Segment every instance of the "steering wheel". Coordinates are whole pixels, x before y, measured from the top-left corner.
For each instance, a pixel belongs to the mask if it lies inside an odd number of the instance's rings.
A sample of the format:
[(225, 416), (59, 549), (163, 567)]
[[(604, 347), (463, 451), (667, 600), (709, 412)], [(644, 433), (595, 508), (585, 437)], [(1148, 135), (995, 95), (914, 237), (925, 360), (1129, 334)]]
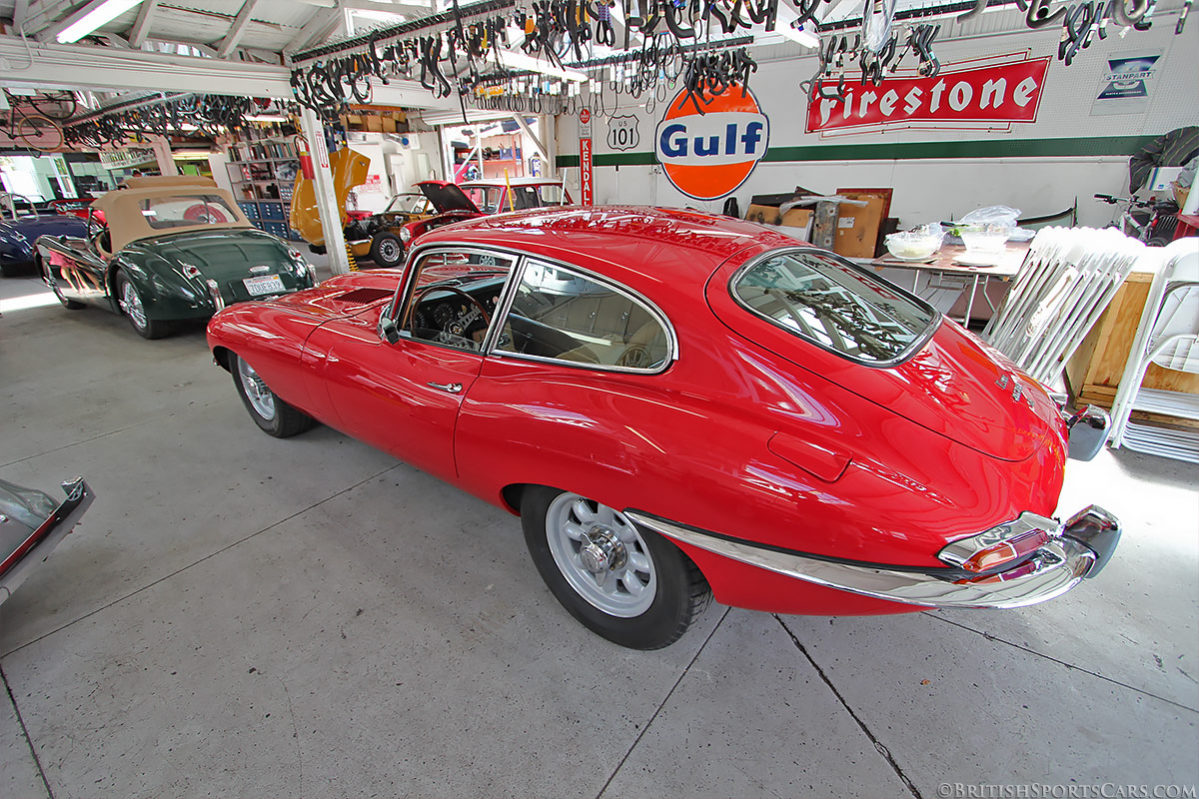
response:
[[(434, 284), (418, 290), (414, 296), (413, 307), (418, 306), (423, 299), (424, 295), (433, 291), (445, 291), (460, 296), (476, 307), (480, 314), (485, 326), (489, 326), (491, 319), (486, 307), (477, 299), (465, 291), (454, 286), (438, 285)], [(409, 329), (415, 336), (415, 324), (416, 316), (414, 312), (409, 320)], [(455, 336), (462, 339), (462, 336)], [(450, 331), (442, 331), (448, 333)]]

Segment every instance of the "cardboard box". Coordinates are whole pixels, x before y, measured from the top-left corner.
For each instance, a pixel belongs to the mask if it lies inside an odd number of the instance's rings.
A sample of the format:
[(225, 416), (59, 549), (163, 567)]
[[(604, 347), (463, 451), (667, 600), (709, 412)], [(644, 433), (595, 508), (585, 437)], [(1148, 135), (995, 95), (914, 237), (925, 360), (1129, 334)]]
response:
[(886, 212), (885, 207), (889, 204), (885, 198), (864, 193), (840, 192), (845, 197), (866, 202), (865, 206), (847, 203), (840, 204), (834, 248), (834, 252), (847, 257), (874, 258), (880, 229)]
[(751, 204), (747, 210), (745, 220), (770, 225), (778, 225), (781, 221), (781, 216), (778, 207), (763, 205), (757, 205)]

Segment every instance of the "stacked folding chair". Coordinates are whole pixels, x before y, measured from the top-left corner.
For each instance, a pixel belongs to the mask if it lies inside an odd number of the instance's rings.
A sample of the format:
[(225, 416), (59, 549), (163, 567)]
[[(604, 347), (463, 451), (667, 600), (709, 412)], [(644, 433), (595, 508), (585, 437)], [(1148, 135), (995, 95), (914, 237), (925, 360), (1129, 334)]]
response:
[(984, 339), (1011, 359), (1031, 376), (1047, 386), (1056, 384), (1068, 360), (1101, 314), (1138, 260), (1149, 256), (1144, 244), (1114, 229), (1068, 228), (1049, 227), (1037, 233), (1011, 292), (983, 332)]
[(1183, 392), (1142, 388), (1141, 382), (1150, 364), (1184, 373), (1199, 374), (1199, 238), (1186, 238), (1174, 242), (1164, 249), (1164, 259), (1151, 284), (1145, 307), (1112, 408), (1113, 427), (1111, 445), (1199, 464), (1199, 430), (1132, 421), (1131, 415), (1134, 410), (1185, 420), (1199, 420), (1199, 396)]

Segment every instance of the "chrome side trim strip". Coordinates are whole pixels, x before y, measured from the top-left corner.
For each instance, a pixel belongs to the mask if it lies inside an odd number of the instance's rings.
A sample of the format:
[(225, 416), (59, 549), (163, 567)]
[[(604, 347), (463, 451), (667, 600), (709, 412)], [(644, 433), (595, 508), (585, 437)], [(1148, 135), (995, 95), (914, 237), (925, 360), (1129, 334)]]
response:
[(1034, 604), (1060, 596), (1076, 586), (1088, 573), (1096, 562), (1096, 553), (1080, 542), (1068, 537), (1054, 539), (1042, 547), (1023, 569), (1012, 569), (1021, 574), (1004, 581), (999, 575), (989, 582), (958, 583), (927, 573), (877, 568), (842, 562), (819, 560), (797, 554), (762, 548), (751, 543), (711, 535), (633, 510), (624, 510), (625, 514), (638, 524), (678, 542), (699, 548), (736, 561), (815, 584), (866, 596), (922, 607), (1011, 608)]

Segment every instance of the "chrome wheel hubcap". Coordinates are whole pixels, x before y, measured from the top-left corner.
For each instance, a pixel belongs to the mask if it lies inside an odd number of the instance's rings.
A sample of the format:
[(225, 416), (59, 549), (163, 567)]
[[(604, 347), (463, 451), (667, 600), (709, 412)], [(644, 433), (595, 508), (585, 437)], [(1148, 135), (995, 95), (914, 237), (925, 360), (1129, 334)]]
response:
[(554, 499), (547, 511), (546, 522), (547, 544), (558, 568), (571, 587), (589, 604), (612, 616), (630, 618), (645, 613), (653, 603), (657, 586), (656, 571), (647, 546), (632, 522), (619, 512), (574, 494), (564, 493)]
[(122, 310), (139, 330), (145, 328), (147, 323), (146, 315), (140, 297), (131, 283), (125, 282), (122, 288), (120, 304)]
[(393, 261), (396, 259), (398, 252), (398, 248), (395, 243), (387, 239), (386, 241), (382, 242), (380, 248), (380, 252), (385, 261)]
[(275, 406), (274, 395), (253, 368), (244, 359), (238, 358), (238, 371), (245, 394), (251, 405), (260, 416), (267, 420), (273, 419), (275, 414)]

